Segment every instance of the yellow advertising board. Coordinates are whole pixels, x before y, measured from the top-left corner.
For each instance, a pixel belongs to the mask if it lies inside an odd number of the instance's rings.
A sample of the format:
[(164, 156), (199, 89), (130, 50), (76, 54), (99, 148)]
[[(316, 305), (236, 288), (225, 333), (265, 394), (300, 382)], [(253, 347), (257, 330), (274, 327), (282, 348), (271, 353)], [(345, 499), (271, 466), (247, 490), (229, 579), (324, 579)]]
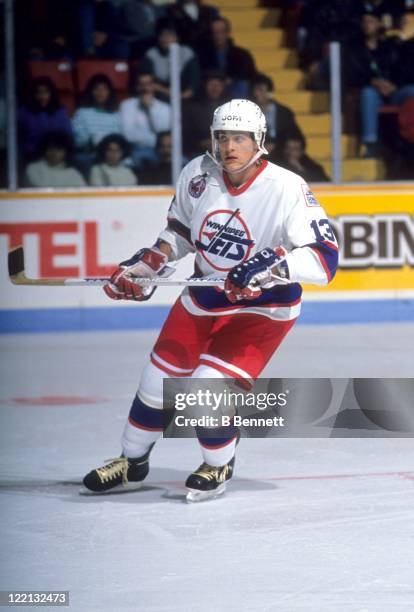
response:
[(414, 184), (386, 184), (363, 186), (319, 186), (314, 189), (314, 193), (328, 214), (336, 231), (340, 247), (340, 266), (334, 279), (328, 287), (307, 286), (311, 292), (325, 291), (365, 291), (414, 290)]

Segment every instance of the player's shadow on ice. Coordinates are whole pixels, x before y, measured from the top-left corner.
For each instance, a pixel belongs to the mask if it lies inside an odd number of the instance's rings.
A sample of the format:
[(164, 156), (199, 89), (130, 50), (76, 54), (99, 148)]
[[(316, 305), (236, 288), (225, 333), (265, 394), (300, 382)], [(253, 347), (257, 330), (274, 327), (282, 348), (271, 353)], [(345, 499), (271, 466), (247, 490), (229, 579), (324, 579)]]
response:
[[(184, 484), (189, 472), (166, 468), (159, 468), (153, 467), (148, 478), (140, 489), (133, 491), (121, 491), (103, 494), (86, 494), (81, 479), (55, 481), (49, 480), (33, 479), (6, 481), (0, 481), (0, 493), (17, 494), (23, 494), (35, 497), (50, 497), (71, 503), (80, 504), (93, 504), (100, 503), (104, 500), (112, 503), (129, 504), (163, 502), (184, 503), (187, 491)], [(258, 480), (246, 479), (234, 477), (227, 485), (228, 493), (248, 492), (271, 490), (278, 488), (276, 484)]]

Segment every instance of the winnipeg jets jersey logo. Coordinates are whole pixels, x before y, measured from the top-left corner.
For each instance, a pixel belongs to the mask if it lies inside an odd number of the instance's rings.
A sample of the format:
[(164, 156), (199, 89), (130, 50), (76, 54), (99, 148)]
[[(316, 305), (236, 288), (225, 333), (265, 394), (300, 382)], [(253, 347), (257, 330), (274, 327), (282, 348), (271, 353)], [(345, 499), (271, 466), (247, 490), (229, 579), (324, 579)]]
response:
[(229, 270), (239, 263), (249, 258), (251, 250), (254, 244), (248, 228), (246, 224), (239, 214), (239, 209), (233, 212), (226, 210), (218, 210), (209, 213), (203, 220), (200, 228), (198, 240), (195, 241), (195, 245), (202, 256), (214, 269), (221, 271), (225, 271)]

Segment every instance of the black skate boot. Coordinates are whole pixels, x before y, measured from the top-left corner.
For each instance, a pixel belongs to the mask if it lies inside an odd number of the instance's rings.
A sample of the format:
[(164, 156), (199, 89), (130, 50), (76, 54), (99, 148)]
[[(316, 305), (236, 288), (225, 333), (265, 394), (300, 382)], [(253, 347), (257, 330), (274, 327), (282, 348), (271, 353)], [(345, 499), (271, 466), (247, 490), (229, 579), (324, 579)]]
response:
[(116, 458), (107, 460), (106, 465), (91, 471), (83, 478), (83, 483), (87, 490), (83, 493), (100, 493), (135, 490), (140, 488), (149, 471), (149, 459), (150, 453), (154, 445), (153, 443), (146, 454), (138, 458), (128, 458), (123, 456)]
[(188, 477), (185, 485), (189, 490), (186, 499), (189, 502), (195, 502), (202, 501), (216, 497), (224, 493), (226, 486), (226, 482), (232, 477), (235, 461), (235, 456), (230, 461), (230, 462), (222, 466), (217, 467), (204, 463), (194, 472)]

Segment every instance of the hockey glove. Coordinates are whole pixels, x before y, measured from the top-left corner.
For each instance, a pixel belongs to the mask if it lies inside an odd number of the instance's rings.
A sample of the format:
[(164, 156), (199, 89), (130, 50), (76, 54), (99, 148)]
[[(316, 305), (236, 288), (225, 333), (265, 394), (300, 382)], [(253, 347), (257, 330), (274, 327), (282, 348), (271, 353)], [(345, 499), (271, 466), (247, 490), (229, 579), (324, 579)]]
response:
[(147, 286), (143, 287), (137, 284), (134, 280), (135, 277), (139, 277), (152, 278), (159, 275), (168, 262), (168, 256), (155, 247), (149, 248), (145, 248), (140, 250), (128, 260), (120, 263), (119, 266), (112, 275), (109, 281), (103, 288), (105, 292), (110, 298), (118, 300), (122, 299), (138, 301), (144, 301), (149, 299), (155, 291), (156, 286)]
[(262, 288), (267, 289), (279, 284), (287, 284), (289, 277), (289, 270), (286, 260), (287, 250), (280, 246), (275, 249), (265, 248), (243, 263), (233, 268), (228, 274), (225, 284), (225, 292), (229, 301), (233, 303), (243, 299), (252, 300), (259, 297), (262, 293)]

